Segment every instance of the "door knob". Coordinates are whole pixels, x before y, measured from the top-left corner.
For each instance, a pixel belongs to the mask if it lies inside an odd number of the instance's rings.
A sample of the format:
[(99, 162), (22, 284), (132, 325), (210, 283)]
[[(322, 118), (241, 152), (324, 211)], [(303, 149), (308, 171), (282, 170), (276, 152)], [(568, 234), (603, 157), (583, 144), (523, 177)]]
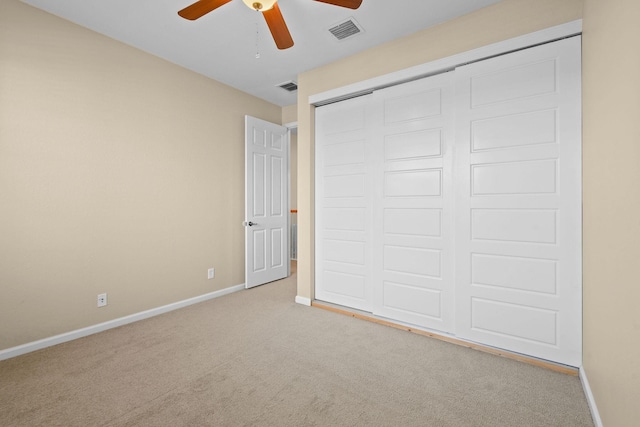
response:
[(258, 224), (251, 221), (246, 221), (242, 224), (245, 226), (251, 226), (258, 225)]

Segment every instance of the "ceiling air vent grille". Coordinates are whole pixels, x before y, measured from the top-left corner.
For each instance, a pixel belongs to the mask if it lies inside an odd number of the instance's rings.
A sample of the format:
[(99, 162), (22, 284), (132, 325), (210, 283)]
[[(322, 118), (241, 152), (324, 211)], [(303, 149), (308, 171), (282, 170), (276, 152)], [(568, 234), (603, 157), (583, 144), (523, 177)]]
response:
[(343, 40), (347, 38), (355, 35), (363, 31), (359, 24), (352, 18), (346, 21), (329, 28), (329, 32), (339, 40)]
[(289, 92), (292, 92), (297, 90), (298, 88), (297, 83), (293, 81), (289, 81), (278, 85), (277, 86)]

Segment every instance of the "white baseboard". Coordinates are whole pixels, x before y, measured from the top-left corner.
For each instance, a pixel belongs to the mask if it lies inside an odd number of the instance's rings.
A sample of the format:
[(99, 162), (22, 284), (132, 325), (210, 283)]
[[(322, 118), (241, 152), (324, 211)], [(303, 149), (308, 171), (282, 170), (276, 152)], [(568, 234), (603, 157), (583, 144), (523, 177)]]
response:
[(0, 360), (4, 360), (55, 345), (70, 341), (117, 327), (145, 319), (165, 313), (191, 305), (220, 297), (235, 292), (245, 289), (245, 285), (241, 284), (202, 295), (163, 306), (151, 309), (123, 317), (65, 333), (46, 338), (7, 349), (0, 350)]
[(295, 297), (295, 302), (299, 304), (307, 306), (311, 306), (311, 299), (299, 296), (297, 296)]
[(591, 413), (594, 423), (595, 427), (603, 427), (603, 424), (599, 414), (595, 400), (590, 387), (584, 367), (579, 367), (579, 375), (583, 388)]

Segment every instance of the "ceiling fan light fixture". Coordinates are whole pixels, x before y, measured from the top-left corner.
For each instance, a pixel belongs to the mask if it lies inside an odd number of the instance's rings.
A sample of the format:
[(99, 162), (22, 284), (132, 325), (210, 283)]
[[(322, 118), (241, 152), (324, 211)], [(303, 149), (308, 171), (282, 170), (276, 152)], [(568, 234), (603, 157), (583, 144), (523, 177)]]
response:
[(264, 11), (272, 9), (277, 0), (261, 0), (257, 1), (253, 0), (243, 0), (244, 3), (250, 8), (254, 10), (263, 12)]

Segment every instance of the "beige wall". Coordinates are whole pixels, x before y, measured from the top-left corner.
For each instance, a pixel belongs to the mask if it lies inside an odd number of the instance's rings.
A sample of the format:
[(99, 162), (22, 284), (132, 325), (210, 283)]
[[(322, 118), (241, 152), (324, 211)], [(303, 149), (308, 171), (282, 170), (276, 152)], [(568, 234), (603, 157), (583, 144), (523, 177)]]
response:
[[(297, 125), (291, 130), (290, 137), (290, 210), (297, 210), (297, 131)], [(281, 123), (284, 125), (290, 125), (297, 124), (297, 104), (282, 107), (282, 116)], [(290, 217), (291, 224), (297, 224), (297, 213), (292, 213)]]
[(298, 296), (313, 299), (313, 209), (313, 110), (308, 103), (308, 96), (339, 87), (573, 20), (583, 18), (584, 118), (584, 364), (604, 425), (610, 427), (635, 425), (640, 417), (640, 341), (640, 281), (635, 267), (640, 256), (640, 191), (636, 188), (640, 180), (640, 29), (637, 22), (640, 17), (640, 3), (634, 0), (505, 0), (490, 7), (300, 75), (298, 102), (299, 143), (298, 183), (299, 233)]
[[(244, 114), (279, 123), (283, 109), (16, 1), (0, 0), (0, 350), (243, 283), (244, 279), (244, 232), (241, 222), (244, 215)], [(110, 305), (96, 309), (96, 295), (107, 291)], [(208, 267), (216, 267), (216, 279), (206, 280)]]
[(640, 3), (636, 0), (585, 0), (583, 34), (583, 167), (584, 301), (584, 366), (605, 427), (640, 425), (640, 273), (638, 268), (640, 256), (640, 27)]
[[(297, 126), (291, 131), (290, 148), (290, 174), (291, 178), (290, 197), (291, 204), (290, 205), (290, 209), (297, 209)], [(282, 107), (282, 115), (281, 124), (288, 125), (297, 123), (297, 105), (292, 105), (288, 106)], [(293, 219), (295, 222), (296, 218), (294, 215)]]
[(295, 123), (297, 120), (297, 104), (293, 105), (282, 107), (282, 117), (281, 122), (282, 124), (286, 124)]

